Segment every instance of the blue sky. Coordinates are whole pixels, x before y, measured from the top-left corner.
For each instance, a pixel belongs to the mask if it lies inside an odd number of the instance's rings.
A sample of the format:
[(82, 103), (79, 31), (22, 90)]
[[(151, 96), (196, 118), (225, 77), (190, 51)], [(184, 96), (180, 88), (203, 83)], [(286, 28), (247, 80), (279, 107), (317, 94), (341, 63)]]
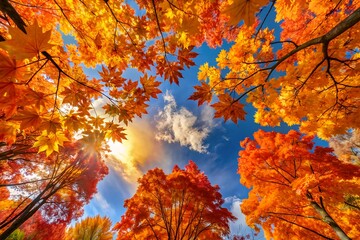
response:
[[(245, 121), (241, 121), (236, 125), (231, 122), (224, 123), (223, 119), (214, 119), (212, 108), (206, 105), (198, 107), (196, 102), (188, 100), (193, 91), (193, 86), (198, 84), (197, 75), (198, 67), (207, 61), (212, 66), (216, 65), (215, 59), (221, 49), (210, 49), (206, 45), (196, 50), (200, 55), (195, 59), (196, 65), (182, 72), (184, 77), (180, 82), (180, 86), (164, 83), (161, 88), (162, 92), (158, 99), (153, 99), (148, 110), (149, 114), (140, 119), (135, 119), (133, 123), (129, 125), (127, 132), (128, 140), (121, 145), (112, 145), (113, 155), (109, 159), (110, 174), (98, 185), (98, 192), (86, 207), (84, 216), (105, 215), (111, 218), (114, 223), (118, 222), (125, 210), (123, 206), (124, 200), (131, 197), (136, 192), (136, 179), (150, 169), (160, 166), (166, 173), (170, 173), (175, 163), (182, 168), (192, 159), (208, 177), (211, 183), (219, 185), (223, 196), (226, 201), (225, 205), (239, 220), (231, 225), (232, 231), (235, 234), (240, 232), (245, 234), (250, 232), (245, 225), (244, 217), (241, 213), (239, 205), (242, 199), (247, 198), (248, 190), (238, 182), (240, 177), (237, 173), (237, 160), (240, 147), (239, 142), (247, 137), (251, 137), (259, 128), (270, 131), (286, 132), (291, 128), (285, 125), (276, 128), (262, 127), (255, 123), (253, 118), (254, 110), (250, 105), (245, 107), (247, 114)], [(129, 77), (138, 78), (137, 73), (131, 70), (126, 73)], [(279, 32), (279, 27), (272, 22), (269, 26)], [(275, 17), (273, 12), (269, 18), (268, 23)], [(95, 71), (89, 70), (86, 74), (93, 75)], [(320, 140), (318, 144), (325, 144)], [(229, 47), (226, 43), (224, 48)], [(259, 235), (257, 239), (263, 238)]]

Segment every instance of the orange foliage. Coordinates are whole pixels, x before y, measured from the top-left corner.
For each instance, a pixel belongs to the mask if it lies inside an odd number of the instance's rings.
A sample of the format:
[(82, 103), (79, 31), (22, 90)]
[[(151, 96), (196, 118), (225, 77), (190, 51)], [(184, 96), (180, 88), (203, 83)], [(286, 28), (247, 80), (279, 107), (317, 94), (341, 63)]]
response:
[(317, 239), (321, 237), (347, 239), (356, 239), (360, 237), (359, 232), (360, 226), (357, 220), (360, 216), (360, 208), (355, 205), (350, 207), (347, 196), (359, 197), (360, 189), (360, 172), (358, 167), (351, 164), (343, 163), (334, 156), (330, 148), (317, 147), (313, 149), (312, 138), (304, 136), (293, 130), (287, 134), (259, 131), (253, 135), (255, 140), (247, 139), (240, 144), (246, 149), (239, 152), (239, 167), (238, 171), (241, 177), (241, 183), (250, 189), (249, 198), (243, 201), (241, 208), (246, 217), (247, 224), (254, 228), (263, 227), (266, 238), (283, 239), (301, 239), (306, 238)]
[[(217, 67), (209, 67), (207, 63), (200, 67), (198, 78), (202, 85), (195, 87), (195, 92), (189, 99), (198, 100), (200, 104), (210, 100), (213, 94), (219, 97), (218, 103), (212, 104), (216, 111), (216, 116), (231, 119), (236, 123), (238, 119), (244, 119), (241, 108), (234, 109), (234, 103), (244, 99), (256, 108), (255, 121), (264, 126), (278, 126), (282, 120), (289, 125), (300, 124), (302, 133), (315, 134), (324, 139), (337, 134), (344, 134), (348, 128), (359, 129), (360, 123), (358, 119), (360, 106), (360, 85), (359, 74), (360, 64), (358, 47), (360, 26), (360, 1), (321, 1), (317, 0), (303, 1), (275, 0), (271, 1), (270, 9), (275, 8), (276, 14), (275, 21), (280, 22), (281, 29), (280, 38), (276, 37), (273, 30), (261, 27), (271, 19), (262, 20), (266, 22), (251, 24), (254, 19), (245, 20), (246, 24), (242, 25), (234, 42), (228, 51), (222, 50), (219, 54), (217, 59)], [(232, 2), (228, 9), (232, 15), (244, 13), (253, 15), (265, 1), (228, 1)], [(224, 93), (232, 97), (229, 101), (223, 102)], [(243, 4), (250, 7), (240, 8)], [(248, 9), (250, 13), (246, 13), (244, 8)], [(225, 111), (226, 106), (231, 110)]]
[[(232, 26), (227, 26), (228, 16), (219, 12), (227, 4), (218, 0), (214, 1), (136, 1), (136, 7), (124, 1), (111, 2), (105, 1), (95, 1), (91, 2), (63, 0), (51, 1), (42, 0), (30, 1), (26, 0), (12, 1), (1, 1), (0, 8), (5, 17), (0, 19), (0, 118), (0, 141), (13, 144), (18, 134), (28, 134), (39, 130), (45, 135), (54, 134), (48, 142), (42, 137), (38, 139), (34, 146), (48, 155), (58, 151), (67, 139), (60, 137), (75, 132), (96, 135), (96, 131), (106, 132), (105, 137), (97, 141), (102, 141), (110, 139), (120, 141), (124, 139), (123, 129), (133, 118), (147, 113), (147, 102), (152, 98), (156, 98), (160, 91), (161, 78), (177, 85), (182, 75), (181, 71), (194, 65), (193, 58), (197, 56), (193, 49), (205, 42), (212, 46), (219, 46), (224, 38), (232, 40)], [(93, 122), (93, 102), (101, 97), (104, 101), (105, 115)], [(90, 79), (84, 74), (81, 64), (91, 68), (101, 64), (100, 79)], [(129, 79), (122, 77), (127, 68), (136, 69), (141, 75), (139, 79)], [(69, 34), (75, 38), (76, 44), (64, 45), (62, 34)]]
[(137, 191), (133, 197), (125, 201), (124, 205), (127, 209), (126, 213), (122, 216), (121, 221), (116, 224), (114, 229), (118, 231), (118, 239), (208, 239), (223, 239), (220, 237), (229, 234), (229, 221), (236, 219), (227, 209), (220, 207), (224, 202), (220, 193), (218, 185), (212, 186), (204, 173), (201, 173), (194, 162), (190, 161), (183, 171), (177, 165), (168, 176), (159, 168), (151, 170), (140, 179)]

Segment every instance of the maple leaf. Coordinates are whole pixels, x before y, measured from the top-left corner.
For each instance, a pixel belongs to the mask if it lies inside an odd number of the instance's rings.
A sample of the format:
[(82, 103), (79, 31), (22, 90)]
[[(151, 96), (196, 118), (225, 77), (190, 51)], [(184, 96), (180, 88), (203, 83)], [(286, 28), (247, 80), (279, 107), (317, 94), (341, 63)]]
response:
[(18, 109), (18, 105), (15, 100), (11, 100), (5, 103), (4, 103), (0, 101), (0, 111), (2, 115), (3, 113), (6, 120), (10, 118), (15, 114), (16, 114)]
[(238, 120), (238, 119), (245, 120), (245, 118), (246, 112), (243, 110), (244, 106), (243, 104), (239, 103), (239, 101), (233, 99), (230, 95), (226, 94), (222, 94), (218, 96), (219, 100), (219, 102), (212, 105), (211, 105), (216, 111), (214, 116), (215, 118), (219, 118), (224, 117), (225, 122), (229, 119), (231, 119), (236, 125)]
[(42, 123), (42, 119), (41, 115), (36, 109), (32, 108), (28, 108), (18, 112), (12, 119), (12, 120), (19, 121), (20, 123), (20, 128), (23, 129), (31, 128), (32, 129), (36, 129)]
[(50, 100), (49, 102), (48, 96), (47, 94), (39, 91), (34, 91), (30, 89), (27, 94), (26, 97), (26, 102), (27, 100), (28, 104), (32, 104), (36, 107), (35, 108), (40, 110), (41, 111), (42, 111), (48, 107), (53, 104)]
[(0, 82), (0, 96), (1, 98), (5, 98), (14, 99), (16, 96), (16, 87), (14, 83), (12, 82)]
[(49, 49), (54, 45), (48, 43), (50, 39), (51, 34), (50, 30), (43, 33), (41, 27), (39, 27), (36, 19), (33, 24), (26, 27), (25, 26), (27, 34), (26, 34), (17, 28), (9, 28), (9, 32), (12, 38), (3, 42), (0, 42), (0, 47), (8, 51), (10, 55), (12, 55), (17, 59), (22, 59), (31, 58), (37, 55), (41, 52)]
[(3, 142), (4, 142), (10, 145), (14, 143), (16, 140), (16, 135), (17, 129), (20, 127), (16, 124), (11, 122), (4, 121), (0, 121), (0, 141)]
[(170, 62), (172, 63), (168, 63), (164, 68), (164, 78), (169, 80), (171, 84), (172, 82), (176, 83), (178, 86), (179, 84), (179, 78), (183, 78), (183, 76), (180, 71), (183, 70), (183, 67), (178, 65), (178, 63), (174, 62)]
[[(135, 102), (133, 103), (134, 107), (132, 108), (132, 112), (138, 116), (139, 117), (143, 116), (142, 115), (142, 114), (146, 114), (148, 113), (146, 109), (147, 109), (148, 105), (148, 104), (145, 103), (144, 99), (141, 99), (141, 98)], [(129, 106), (128, 109), (130, 109)]]
[(188, 49), (184, 48), (180, 49), (178, 53), (178, 57), (177, 57), (180, 62), (181, 67), (182, 66), (186, 65), (188, 68), (195, 65), (195, 62), (191, 59), (198, 56), (198, 53), (192, 51), (194, 47), (195, 46), (191, 46), (187, 48)]
[(48, 117), (44, 118), (42, 123), (39, 128), (46, 131), (46, 132), (51, 133), (55, 133), (62, 129), (62, 124), (61, 119), (57, 116), (50, 116), (52, 117)]
[(183, 48), (187, 49), (188, 48), (190, 44), (189, 40), (187, 36), (188, 34), (186, 32), (182, 32), (177, 35), (179, 35), (178, 39), (179, 43), (181, 43), (183, 47)]
[(107, 122), (106, 127), (108, 130), (106, 131), (105, 138), (110, 139), (113, 141), (123, 142), (122, 141), (122, 140), (127, 139), (126, 136), (125, 132), (124, 134), (125, 129), (116, 124), (112, 123), (108, 123)]
[(97, 116), (95, 117), (91, 116), (88, 122), (90, 124), (94, 126), (94, 128), (98, 129), (99, 128), (104, 124), (104, 118), (100, 117), (101, 116)]
[(106, 104), (102, 107), (105, 111), (105, 114), (108, 114), (110, 116), (118, 116), (119, 112), (119, 108), (116, 105), (112, 104)]
[(255, 20), (255, 13), (257, 13), (260, 9), (262, 7), (268, 4), (269, 0), (233, 0), (230, 5), (225, 8), (222, 12), (224, 14), (228, 16), (229, 16), (229, 22), (227, 22), (231, 25), (236, 25), (242, 20), (244, 20), (244, 23), (249, 26), (253, 24)]
[(94, 41), (95, 44), (98, 50), (100, 50), (102, 48), (102, 44), (103, 38), (100, 33), (98, 33), (95, 38)]
[(17, 112), (18, 105), (17, 101), (18, 97), (18, 92), (19, 85), (17, 85), (13, 82), (0, 82), (0, 112), (5, 115), (5, 119), (9, 119), (12, 116)]
[(85, 131), (82, 133), (83, 137), (80, 141), (84, 147), (86, 152), (98, 152), (103, 149), (102, 143), (104, 139), (105, 135), (105, 133), (101, 131), (97, 130), (89, 131)]
[(121, 98), (125, 99), (129, 97), (131, 97), (132, 94), (136, 91), (138, 83), (139, 82), (135, 81), (128, 80), (123, 86), (123, 90), (121, 96)]
[(8, 55), (2, 52), (0, 52), (0, 79), (2, 79), (2, 81), (7, 80), (12, 80), (17, 76), (20, 74), (17, 74), (18, 66), (17, 62), (15, 59), (11, 59)]
[(205, 82), (201, 82), (201, 86), (194, 86), (194, 87), (196, 91), (187, 99), (192, 100), (198, 100), (198, 106), (202, 105), (205, 101), (206, 102), (210, 103), (212, 99), (211, 87), (206, 83)]
[(157, 99), (157, 94), (160, 94), (161, 92), (162, 91), (158, 88), (162, 82), (156, 81), (155, 76), (152, 76), (148, 77), (146, 73), (144, 76), (140, 78), (140, 82), (143, 86), (145, 93), (145, 95)]
[(74, 106), (80, 106), (84, 104), (88, 99), (86, 98), (86, 94), (83, 90), (75, 88), (65, 87), (61, 94), (64, 95), (63, 100), (63, 104), (68, 103)]
[(64, 121), (64, 125), (70, 132), (74, 132), (78, 131), (82, 128), (83, 128), (85, 124), (84, 123), (85, 121), (83, 120), (81, 115), (79, 114), (74, 113), (70, 112), (65, 118)]
[(39, 147), (38, 153), (45, 151), (46, 152), (46, 156), (48, 156), (55, 151), (55, 152), (59, 152), (59, 146), (63, 146), (63, 143), (69, 139), (62, 133), (60, 132), (53, 133), (53, 132), (48, 133), (45, 129), (41, 135), (36, 138), (36, 142), (33, 145), (33, 147)]

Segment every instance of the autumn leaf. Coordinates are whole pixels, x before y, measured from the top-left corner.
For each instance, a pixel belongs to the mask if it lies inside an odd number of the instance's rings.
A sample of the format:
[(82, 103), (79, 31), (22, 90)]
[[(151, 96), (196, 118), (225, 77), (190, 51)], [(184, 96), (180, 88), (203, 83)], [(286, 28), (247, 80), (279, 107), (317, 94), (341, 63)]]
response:
[(183, 76), (181, 72), (179, 71), (183, 70), (183, 67), (179, 66), (176, 62), (168, 62), (166, 66), (164, 68), (164, 77), (167, 81), (168, 79), (170, 83), (176, 83), (178, 86), (179, 84), (179, 78), (183, 78)]
[(11, 59), (8, 55), (3, 52), (0, 52), (0, 78), (4, 83), (4, 80), (12, 81), (17, 75), (18, 67), (17, 61), (15, 59)]
[(95, 130), (91, 131), (87, 130), (82, 133), (83, 137), (80, 141), (84, 147), (86, 151), (91, 152), (99, 152), (103, 149), (102, 142), (103, 141), (105, 137), (105, 133), (98, 130)]
[(181, 66), (185, 66), (184, 65), (188, 68), (195, 65), (195, 63), (192, 59), (198, 56), (198, 53), (194, 52), (193, 53), (194, 46), (191, 46), (187, 48), (183, 48), (179, 50), (178, 55), (177, 57), (180, 62)]
[(32, 104), (36, 107), (35, 108), (41, 111), (45, 110), (50, 105), (52, 105), (52, 101), (49, 101), (49, 96), (45, 93), (44, 92), (29, 90), (26, 96), (26, 100), (30, 106), (30, 104)]
[(18, 105), (16, 101), (12, 100), (5, 103), (0, 101), (0, 110), (4, 116), (6, 120), (7, 120), (17, 113), (18, 107)]
[(63, 92), (62, 90), (61, 94), (65, 97), (63, 97), (63, 104), (68, 103), (74, 106), (80, 106), (85, 103), (86, 103), (87, 99), (86, 96), (86, 92), (80, 89), (73, 88), (69, 87), (65, 87)]
[(179, 35), (178, 40), (182, 45), (184, 49), (190, 48), (189, 47), (190, 43), (188, 39), (187, 34), (186, 32), (181, 32), (177, 35)]
[(201, 86), (194, 86), (194, 87), (196, 91), (187, 99), (198, 101), (198, 106), (202, 105), (205, 101), (206, 102), (210, 103), (212, 99), (212, 95), (210, 86), (206, 83), (205, 82), (201, 82)]
[(81, 115), (71, 112), (64, 118), (64, 126), (71, 132), (76, 132), (83, 128), (84, 128), (85, 125)]
[(115, 142), (116, 141), (121, 142), (126, 139), (126, 134), (124, 133), (125, 129), (117, 124), (113, 123), (107, 123), (106, 126), (107, 130), (105, 136), (106, 139), (110, 139)]
[(40, 126), (41, 122), (42, 124), (42, 119), (41, 115), (36, 109), (32, 108), (29, 108), (24, 110), (18, 111), (18, 113), (11, 119), (20, 122), (20, 128), (23, 129), (29, 129), (27, 128), (35, 129)]
[(144, 76), (140, 78), (140, 82), (143, 86), (144, 92), (145, 90), (145, 95), (153, 98), (157, 99), (157, 94), (160, 94), (161, 92), (162, 91), (158, 88), (162, 82), (156, 81), (155, 76), (152, 76), (148, 77), (146, 73)]
[[(14, 99), (16, 96), (16, 87), (14, 83), (12, 82), (0, 82), (0, 97), (3, 98)], [(2, 100), (1, 98), (0, 101)]]
[(62, 123), (61, 119), (57, 116), (46, 116), (45, 118), (44, 116), (42, 123), (39, 128), (48, 132), (49, 133), (55, 133), (59, 131), (61, 131), (62, 127)]
[(33, 145), (33, 147), (39, 147), (38, 153), (45, 151), (46, 152), (46, 156), (48, 156), (55, 151), (55, 152), (59, 152), (59, 146), (63, 146), (63, 143), (69, 139), (62, 133), (58, 132), (54, 133), (52, 132), (48, 133), (45, 129), (41, 135), (36, 138), (36, 141)]
[(35, 22), (31, 25), (25, 27), (27, 34), (26, 34), (17, 28), (9, 28), (9, 33), (12, 37), (11, 40), (7, 40), (3, 42), (0, 42), (0, 47), (8, 51), (10, 55), (14, 56), (17, 59), (22, 59), (31, 58), (37, 55), (41, 52), (50, 49), (53, 45), (48, 43), (50, 39), (51, 34), (50, 30), (43, 33), (41, 27), (39, 27), (37, 21), (33, 21)]
[(16, 137), (17, 129), (19, 128), (18, 124), (17, 124), (10, 122), (4, 121), (0, 121), (0, 142), (4, 142), (10, 145), (14, 143), (16, 141)]
[(101, 49), (102, 47), (102, 41), (103, 41), (102, 37), (100, 33), (98, 33), (95, 38), (94, 41), (95, 44), (98, 49)]
[(18, 105), (17, 101), (17, 97), (20, 95), (16, 94), (19, 92), (17, 88), (19, 87), (19, 85), (15, 85), (14, 82), (0, 82), (0, 112), (1, 112), (5, 115), (5, 119), (8, 119), (14, 115), (17, 111)]
[(244, 20), (245, 24), (249, 26), (253, 24), (255, 20), (255, 15), (260, 9), (262, 7), (268, 4), (269, 0), (232, 0), (230, 4), (221, 12), (229, 17), (229, 22), (227, 22), (231, 25), (236, 25), (242, 20)]
[(218, 96), (219, 100), (220, 101), (216, 103), (212, 105), (211, 105), (215, 110), (216, 111), (214, 116), (215, 118), (219, 118), (224, 117), (225, 122), (229, 119), (230, 119), (236, 124), (238, 120), (238, 119), (243, 120), (245, 120), (245, 116), (246, 112), (243, 110), (244, 106), (243, 104), (239, 103), (239, 101), (232, 98), (230, 95), (226, 94), (222, 94)]

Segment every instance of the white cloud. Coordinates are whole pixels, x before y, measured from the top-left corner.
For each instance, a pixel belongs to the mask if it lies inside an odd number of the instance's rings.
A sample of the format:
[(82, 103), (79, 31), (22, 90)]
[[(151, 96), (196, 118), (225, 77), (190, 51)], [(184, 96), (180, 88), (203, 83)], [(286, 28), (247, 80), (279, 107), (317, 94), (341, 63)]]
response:
[(242, 200), (236, 196), (225, 197), (225, 204), (230, 204), (229, 209), (232, 214), (238, 219), (234, 222), (230, 222), (230, 234), (233, 235), (239, 235), (244, 236), (248, 234), (252, 235), (254, 234), (254, 230), (247, 226), (245, 216), (241, 211), (240, 204), (241, 206)]
[(163, 110), (159, 112), (156, 118), (158, 131), (156, 135), (156, 139), (166, 141), (170, 143), (178, 142), (182, 146), (188, 146), (192, 150), (202, 153), (206, 153), (208, 145), (204, 145), (204, 141), (214, 126), (213, 119), (213, 114), (212, 110), (208, 105), (201, 109), (200, 119), (184, 107), (178, 108), (174, 97), (167, 91), (164, 97), (165, 105)]

